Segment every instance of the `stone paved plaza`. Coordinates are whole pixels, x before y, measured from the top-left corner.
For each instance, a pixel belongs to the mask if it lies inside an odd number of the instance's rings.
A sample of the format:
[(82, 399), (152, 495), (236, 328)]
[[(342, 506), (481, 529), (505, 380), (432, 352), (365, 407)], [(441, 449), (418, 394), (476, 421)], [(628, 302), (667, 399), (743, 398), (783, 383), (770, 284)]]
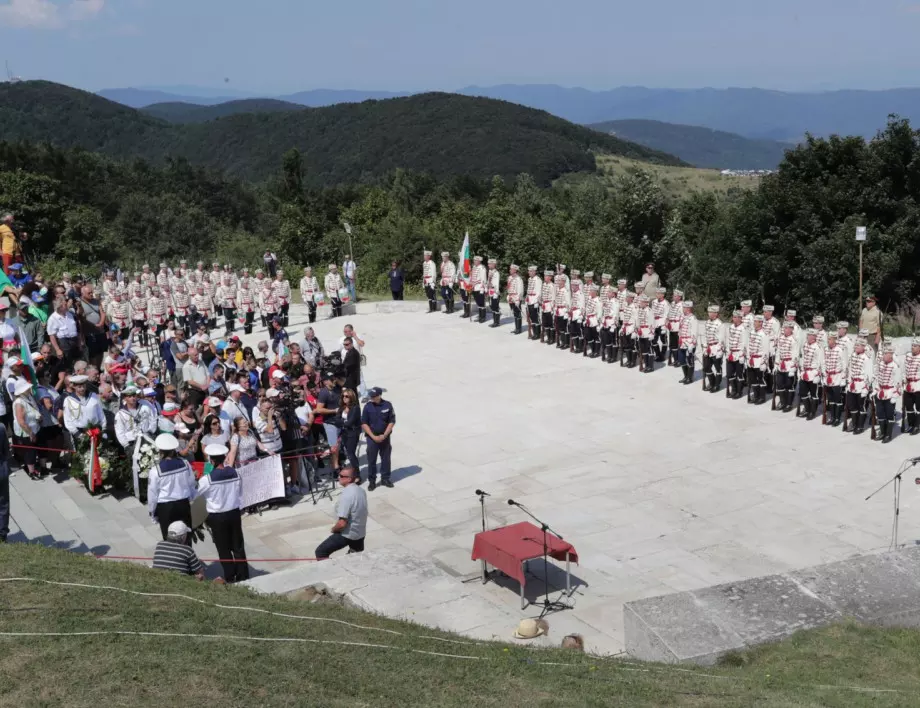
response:
[[(534, 607), (521, 611), (515, 581), (481, 584), (469, 553), (480, 522), (477, 487), (492, 494), (487, 506), (489, 527), (526, 520), (525, 514), (505, 504), (508, 497), (522, 502), (574, 544), (581, 557), (572, 609), (549, 616), (554, 642), (567, 632), (581, 632), (590, 650), (612, 653), (623, 649), (622, 604), (627, 601), (833, 561), (889, 548), (893, 497), (891, 487), (866, 503), (863, 498), (895, 473), (903, 459), (920, 454), (920, 438), (898, 436), (887, 446), (813, 422), (701, 391), (700, 384), (680, 386), (678, 369), (662, 369), (649, 376), (564, 352), (511, 335), (508, 324), (497, 330), (453, 316), (416, 312), (376, 313), (373, 306), (361, 306), (362, 314), (318, 322), (315, 330), (328, 349), (348, 321), (366, 341), (367, 385), (381, 385), (398, 413), (393, 445), (395, 488), (371, 492), (367, 549), (436, 563), (451, 581), (443, 588), (490, 610), (461, 629), (472, 636), (508, 638), (519, 619), (538, 613)], [(149, 556), (159, 535), (142, 506), (133, 499), (91, 498), (73, 481), (32, 482), (20, 473), (13, 478), (13, 541), (27, 539), (100, 554)], [(289, 508), (245, 518), (246, 546), (251, 558), (308, 557), (330, 527), (333, 504), (327, 499), (314, 506), (308, 498)], [(365, 597), (365, 606), (394, 616), (414, 602), (412, 584), (396, 581)], [(911, 545), (920, 535), (919, 500), (909, 471), (902, 498), (900, 539)], [(299, 338), (306, 317), (298, 305), (288, 332)], [(258, 572), (277, 571), (292, 564), (255, 562)], [(528, 598), (536, 599), (543, 586), (536, 578), (528, 582)], [(215, 555), (210, 541), (197, 548), (203, 557)], [(444, 614), (462, 612), (462, 608), (444, 607)], [(324, 564), (334, 575), (337, 560)], [(531, 569), (541, 577), (541, 562)]]

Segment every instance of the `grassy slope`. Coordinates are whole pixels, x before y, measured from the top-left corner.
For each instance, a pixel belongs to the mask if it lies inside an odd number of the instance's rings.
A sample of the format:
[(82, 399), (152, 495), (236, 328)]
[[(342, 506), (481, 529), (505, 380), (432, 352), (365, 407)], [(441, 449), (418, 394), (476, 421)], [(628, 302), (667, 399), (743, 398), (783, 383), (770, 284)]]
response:
[(82, 147), (120, 157), (139, 157), (162, 163), (167, 156), (185, 157), (194, 164), (226, 170), (233, 175), (259, 181), (278, 172), (284, 152), (295, 146), (303, 152), (307, 181), (313, 184), (355, 182), (385, 174), (399, 167), (428, 172), (442, 178), (460, 175), (488, 178), (498, 174), (509, 178), (526, 171), (542, 184), (569, 172), (594, 172), (595, 153), (616, 155), (662, 164), (684, 164), (675, 157), (565, 121), (540, 111), (500, 101), (440, 93), (288, 112), (239, 113), (203, 123), (170, 124), (86, 92), (47, 82), (25, 82), (16, 84), (0, 84), (0, 132), (5, 140), (48, 141), (63, 147)]
[[(378, 647), (298, 642), (263, 642), (216, 638), (113, 636), (40, 638), (7, 636), (0, 671), (1, 705), (144, 706), (213, 704), (249, 706), (276, 705), (358, 706), (641, 706), (837, 706), (846, 707), (915, 705), (920, 691), (920, 633), (909, 630), (882, 630), (849, 625), (801, 634), (786, 642), (736, 656), (733, 666), (705, 669), (688, 666), (678, 668), (594, 658), (560, 650), (546, 651), (489, 643), (458, 644), (439, 641), (434, 637), (460, 639), (437, 631), (337, 607), (252, 595), (241, 589), (211, 585), (133, 565), (97, 560), (35, 546), (15, 544), (0, 547), (1, 577), (25, 577), (128, 588), (138, 591), (184, 594), (209, 602), (351, 622), (365, 627), (220, 609), (182, 599), (142, 597), (120, 593), (20, 582), (0, 584), (1, 632), (139, 631), (302, 639), (373, 644)], [(431, 656), (420, 650), (475, 658)]]
[(783, 158), (785, 152), (791, 145), (769, 140), (754, 140), (735, 134), (703, 127), (683, 125), (650, 120), (614, 120), (587, 126), (593, 129), (672, 154), (697, 167), (723, 169), (775, 169)]
[(758, 185), (760, 178), (755, 176), (721, 176), (718, 170), (687, 167), (680, 167), (651, 164), (614, 156), (599, 156), (597, 160), (599, 174), (609, 180), (634, 170), (643, 170), (655, 176), (666, 194), (673, 197), (679, 197), (691, 191), (713, 191), (725, 194), (734, 189), (752, 189)]

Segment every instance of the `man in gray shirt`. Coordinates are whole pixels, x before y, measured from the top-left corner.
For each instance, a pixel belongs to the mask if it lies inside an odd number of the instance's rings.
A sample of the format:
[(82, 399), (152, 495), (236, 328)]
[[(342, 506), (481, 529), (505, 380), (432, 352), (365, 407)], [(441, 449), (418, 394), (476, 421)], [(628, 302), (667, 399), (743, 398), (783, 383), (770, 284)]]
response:
[(366, 491), (356, 484), (357, 472), (353, 467), (344, 467), (338, 477), (343, 490), (336, 503), (336, 513), (337, 519), (331, 530), (332, 534), (315, 549), (315, 557), (319, 560), (326, 559), (333, 553), (346, 547), (352, 552), (363, 552), (368, 512)]
[(177, 388), (182, 389), (184, 382), (182, 370), (189, 357), (188, 352), (189, 348), (188, 344), (185, 340), (184, 331), (181, 327), (176, 327), (174, 331), (174, 338), (170, 345), (170, 351), (175, 363), (176, 383)]

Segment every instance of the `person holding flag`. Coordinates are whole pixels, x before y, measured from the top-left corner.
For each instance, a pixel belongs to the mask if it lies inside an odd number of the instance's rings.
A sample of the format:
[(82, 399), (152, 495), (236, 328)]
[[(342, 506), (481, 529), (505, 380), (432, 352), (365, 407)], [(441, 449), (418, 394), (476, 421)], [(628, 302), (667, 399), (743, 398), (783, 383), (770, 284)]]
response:
[(475, 256), (473, 259), (473, 265), (470, 280), (470, 285), (474, 299), (478, 309), (478, 323), (486, 322), (485, 297), (486, 290), (488, 287), (488, 280), (486, 268), (482, 263), (482, 256)]
[(459, 256), (458, 277), (460, 284), (460, 294), (463, 305), (463, 309), (464, 313), (461, 318), (471, 318), (470, 289), (471, 291), (471, 266), (469, 236), (467, 231)]

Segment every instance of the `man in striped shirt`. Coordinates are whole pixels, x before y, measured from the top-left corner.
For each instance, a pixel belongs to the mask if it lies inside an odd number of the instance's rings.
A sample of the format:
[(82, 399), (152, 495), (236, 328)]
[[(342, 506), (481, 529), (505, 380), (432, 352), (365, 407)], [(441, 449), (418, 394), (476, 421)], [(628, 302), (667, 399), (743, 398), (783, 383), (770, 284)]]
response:
[(186, 545), (187, 534), (192, 530), (182, 520), (173, 522), (168, 526), (166, 539), (157, 543), (154, 553), (153, 568), (172, 571), (194, 576), (198, 580), (204, 580), (204, 571), (202, 563), (190, 546)]

